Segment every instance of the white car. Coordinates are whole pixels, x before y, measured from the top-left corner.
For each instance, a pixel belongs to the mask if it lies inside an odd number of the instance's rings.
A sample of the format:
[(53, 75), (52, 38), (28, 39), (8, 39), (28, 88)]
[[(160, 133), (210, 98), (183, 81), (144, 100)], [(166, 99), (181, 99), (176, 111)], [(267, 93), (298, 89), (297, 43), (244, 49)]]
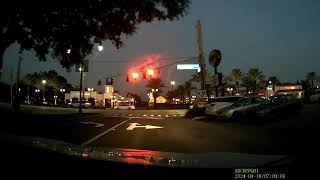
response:
[(216, 116), (222, 118), (230, 119), (235, 120), (240, 120), (243, 118), (251, 117), (251, 115), (255, 115), (256, 111), (258, 111), (261, 107), (262, 104), (266, 103), (267, 100), (264, 99), (260, 97), (245, 97), (247, 98), (240, 99), (232, 105), (228, 107), (221, 109), (216, 112)]
[(123, 105), (119, 105), (114, 107), (115, 109), (120, 110), (131, 110), (135, 109), (135, 106), (134, 105), (124, 104)]
[(320, 102), (320, 89), (316, 89), (312, 95), (310, 97), (310, 102), (313, 103)]
[(217, 111), (224, 108), (231, 106), (232, 104), (240, 99), (245, 98), (242, 96), (229, 96), (225, 97), (222, 97), (212, 98), (208, 100), (208, 103), (207, 103), (205, 112), (206, 114), (215, 116)]

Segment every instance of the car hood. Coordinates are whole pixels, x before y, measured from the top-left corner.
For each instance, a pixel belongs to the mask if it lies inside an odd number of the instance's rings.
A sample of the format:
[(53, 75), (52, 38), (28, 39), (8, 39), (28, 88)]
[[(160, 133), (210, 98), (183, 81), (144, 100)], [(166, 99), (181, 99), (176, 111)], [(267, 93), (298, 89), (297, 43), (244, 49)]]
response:
[(95, 160), (113, 162), (131, 164), (172, 167), (199, 168), (225, 168), (248, 167), (271, 167), (290, 163), (291, 161), (289, 157), (284, 155), (269, 155), (249, 154), (243, 153), (221, 152), (193, 153), (184, 153), (166, 152), (145, 150), (121, 148), (89, 147), (85, 147), (57, 140), (24, 136), (20, 136), (5, 134), (1, 134), (0, 140), (29, 147), (47, 150), (50, 152), (54, 152), (83, 159), (91, 159)]

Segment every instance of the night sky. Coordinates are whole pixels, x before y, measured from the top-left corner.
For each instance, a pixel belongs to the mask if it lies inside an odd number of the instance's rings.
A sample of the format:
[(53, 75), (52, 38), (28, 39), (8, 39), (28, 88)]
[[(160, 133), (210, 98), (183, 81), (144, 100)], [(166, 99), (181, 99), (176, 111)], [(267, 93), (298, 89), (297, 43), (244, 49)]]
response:
[[(87, 57), (90, 61), (90, 69), (86, 76), (86, 87), (92, 87), (97, 88), (97, 81), (107, 76), (126, 73), (131, 67), (140, 66), (145, 58), (150, 59), (160, 66), (177, 61), (176, 57), (183, 57), (198, 56), (197, 36), (195, 26), (196, 18), (201, 20), (206, 61), (208, 61), (208, 55), (211, 49), (221, 49), (223, 59), (218, 70), (224, 74), (229, 73), (234, 68), (240, 68), (244, 73), (250, 68), (260, 68), (266, 76), (276, 76), (282, 81), (291, 81), (302, 80), (308, 72), (315, 71), (319, 76), (320, 72), (320, 1), (314, 0), (270, 0), (266, 1), (250, 0), (218, 0), (203, 0), (201, 1), (193, 1), (188, 15), (177, 21), (154, 22), (150, 24), (141, 24), (135, 35), (128, 37), (124, 37), (125, 46), (118, 50), (107, 41), (103, 44), (104, 48), (103, 52), (94, 51), (91, 57)], [(79, 85), (79, 73), (67, 73), (55, 60), (49, 59), (45, 62), (39, 62), (32, 52), (23, 52), (22, 76), (27, 73), (32, 73), (36, 71), (45, 71), (53, 69), (67, 78), (72, 85)], [(170, 80), (174, 79), (178, 85), (189, 79), (195, 71), (177, 71), (175, 65), (161, 70), (161, 78), (167, 87), (171, 89)], [(18, 45), (15, 44), (8, 48), (4, 56), (4, 67), (1, 81), (10, 82), (10, 70), (16, 71)], [(127, 83), (124, 76), (114, 79), (115, 87), (122, 94), (130, 91), (146, 96), (145, 79), (134, 83)], [(116, 60), (130, 60), (130, 63), (103, 63), (100, 61), (114, 61)], [(210, 71), (214, 70), (208, 65)]]

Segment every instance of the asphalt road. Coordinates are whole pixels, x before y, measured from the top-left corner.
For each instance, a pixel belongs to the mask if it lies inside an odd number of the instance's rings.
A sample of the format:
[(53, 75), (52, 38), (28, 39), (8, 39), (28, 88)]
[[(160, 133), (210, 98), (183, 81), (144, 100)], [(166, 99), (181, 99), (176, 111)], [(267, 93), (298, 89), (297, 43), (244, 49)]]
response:
[(165, 112), (160, 117), (156, 114), (149, 114), (145, 116), (143, 114), (135, 115), (133, 110), (130, 114), (115, 115), (109, 112), (98, 113), (76, 114), (63, 114), (57, 115), (51, 114), (29, 114), (9, 113), (7, 117), (2, 116), (1, 121), (0, 132), (5, 133), (54, 139), (63, 141), (83, 146), (128, 148), (174, 152), (190, 153), (209, 152), (232, 152), (256, 154), (275, 154), (284, 155), (297, 153), (297, 149), (302, 147), (307, 151), (317, 150), (314, 143), (318, 141), (319, 131), (320, 104), (305, 105), (300, 115), (282, 117), (278, 119), (260, 123), (251, 123), (229, 122), (214, 120), (209, 118), (199, 119), (187, 119), (182, 117), (177, 114), (176, 116), (171, 115), (167, 117)]

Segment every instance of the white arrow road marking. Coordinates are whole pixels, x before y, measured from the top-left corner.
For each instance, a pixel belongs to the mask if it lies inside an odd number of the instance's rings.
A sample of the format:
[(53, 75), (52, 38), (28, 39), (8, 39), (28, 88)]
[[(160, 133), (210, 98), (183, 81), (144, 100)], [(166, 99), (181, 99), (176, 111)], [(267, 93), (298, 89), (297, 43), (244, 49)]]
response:
[(85, 142), (81, 144), (82, 147), (86, 146), (96, 140), (108, 133), (112, 131), (118, 127), (119, 126), (125, 123), (131, 119), (127, 119), (129, 120), (126, 120), (110, 128), (94, 137)]
[(130, 126), (125, 130), (132, 130), (136, 128), (144, 128), (148, 130), (149, 129), (159, 129), (164, 127), (158, 126), (147, 125), (143, 126), (137, 126), (141, 124), (137, 123), (130, 123)]
[(81, 124), (85, 124), (96, 125), (93, 127), (101, 127), (105, 125), (101, 123), (91, 122), (80, 122)]

